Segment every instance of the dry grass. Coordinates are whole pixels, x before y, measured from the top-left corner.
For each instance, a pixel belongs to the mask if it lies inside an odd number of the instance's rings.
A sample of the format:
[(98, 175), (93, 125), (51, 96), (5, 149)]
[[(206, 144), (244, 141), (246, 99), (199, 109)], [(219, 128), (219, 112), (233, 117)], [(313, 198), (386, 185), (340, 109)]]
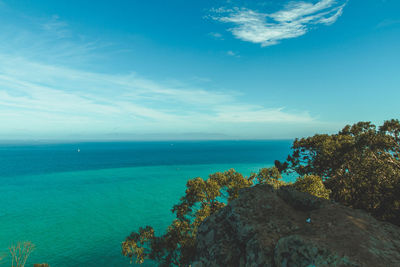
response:
[(24, 241), (26, 242), (19, 242), (16, 244), (9, 247), (9, 249), (12, 259), (12, 267), (24, 267), (27, 260), (29, 256), (35, 248), (35, 245), (29, 241)]

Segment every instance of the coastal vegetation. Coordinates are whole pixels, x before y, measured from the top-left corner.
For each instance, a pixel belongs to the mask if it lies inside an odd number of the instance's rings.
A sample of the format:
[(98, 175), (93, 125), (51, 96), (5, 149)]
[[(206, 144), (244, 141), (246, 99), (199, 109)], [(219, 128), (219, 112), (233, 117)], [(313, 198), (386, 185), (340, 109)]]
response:
[(11, 256), (11, 267), (24, 267), (29, 256), (33, 251), (35, 249), (35, 245), (29, 241), (24, 241), (26, 242), (19, 242), (9, 247), (9, 251)]
[[(387, 221), (400, 226), (400, 122), (396, 120), (384, 121), (383, 126), (377, 127), (369, 122), (360, 122), (353, 125), (348, 125), (336, 134), (319, 134), (306, 138), (296, 139), (293, 144), (291, 153), (284, 162), (275, 161), (275, 166), (263, 169), (246, 177), (232, 169), (222, 173), (218, 172), (210, 175), (208, 179), (197, 178), (187, 181), (185, 194), (171, 210), (177, 217), (162, 236), (157, 236), (151, 225), (141, 228), (136, 232), (131, 233), (122, 244), (122, 253), (136, 263), (143, 263), (145, 259), (155, 260), (162, 266), (184, 266), (190, 264), (193, 260), (196, 242), (196, 235), (200, 224), (209, 216), (216, 212), (238, 196), (240, 189), (252, 186), (256, 184), (269, 184), (276, 188), (285, 185), (322, 198), (330, 199), (350, 207), (365, 210), (378, 219)], [(298, 177), (295, 183), (285, 183), (282, 179), (282, 175), (296, 174)]]
[(325, 134), (295, 140), (292, 147), (293, 151), (284, 164), (276, 160), (275, 164), (281, 172), (295, 173), (301, 176), (308, 175), (315, 175), (321, 177), (326, 188), (331, 191), (330, 198), (340, 203), (353, 208), (365, 210), (378, 219), (387, 221), (400, 226), (400, 121), (392, 119), (383, 123), (379, 128), (369, 122), (361, 122), (344, 127), (338, 134), (329, 135)]

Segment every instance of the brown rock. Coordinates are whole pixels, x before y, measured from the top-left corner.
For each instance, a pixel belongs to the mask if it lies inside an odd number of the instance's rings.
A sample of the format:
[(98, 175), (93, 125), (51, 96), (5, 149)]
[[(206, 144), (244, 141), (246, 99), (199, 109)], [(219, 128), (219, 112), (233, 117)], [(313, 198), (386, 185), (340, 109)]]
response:
[(241, 190), (239, 198), (235, 200), (215, 214), (206, 219), (199, 228), (195, 263), (191, 266), (372, 266), (400, 266), (400, 228), (389, 223), (378, 221), (363, 211), (351, 209), (328, 200), (322, 199), (285, 187), (274, 189), (268, 185), (258, 185), (254, 187)]

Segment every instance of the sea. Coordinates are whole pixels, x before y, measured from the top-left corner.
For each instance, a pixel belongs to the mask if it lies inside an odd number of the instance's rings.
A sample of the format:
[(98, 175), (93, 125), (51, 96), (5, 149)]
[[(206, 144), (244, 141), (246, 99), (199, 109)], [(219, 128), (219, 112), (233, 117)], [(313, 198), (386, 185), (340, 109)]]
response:
[[(284, 160), (290, 152), (292, 140), (268, 140), (266, 141), (185, 141), (141, 142), (72, 142), (57, 144), (32, 143), (34, 144), (0, 144), (0, 259), (0, 266), (11, 266), (8, 248), (12, 245), (22, 241), (29, 241), (35, 244), (35, 249), (29, 257), (25, 266), (31, 266), (35, 263), (48, 263), (52, 267), (136, 266), (121, 254), (121, 244), (132, 231), (136, 231), (140, 226), (152, 225), (158, 234), (162, 234), (174, 218), (171, 209), (185, 193), (185, 185), (188, 180), (197, 177), (207, 178), (209, 174), (228, 170), (232, 168), (246, 176), (262, 168), (272, 166), (275, 159)], [(157, 266), (156, 263), (148, 261), (141, 266)]]

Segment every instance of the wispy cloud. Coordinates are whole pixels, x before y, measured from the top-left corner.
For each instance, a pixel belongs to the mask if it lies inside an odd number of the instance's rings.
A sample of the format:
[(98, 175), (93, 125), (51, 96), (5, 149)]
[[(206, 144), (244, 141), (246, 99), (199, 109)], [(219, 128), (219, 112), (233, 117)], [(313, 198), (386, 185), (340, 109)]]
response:
[(222, 34), (217, 32), (210, 32), (209, 35), (214, 38), (217, 39), (222, 40), (224, 39)]
[(400, 20), (398, 19), (385, 19), (375, 26), (375, 29), (383, 28), (392, 26), (400, 24)]
[(308, 123), (314, 120), (307, 112), (291, 113), (282, 108), (270, 108), (241, 101), (239, 92), (210, 91), (183, 84), (177, 87), (172, 85), (143, 78), (136, 74), (114, 75), (90, 72), (32, 62), (25, 59), (14, 59), (0, 54), (0, 93), (0, 122), (3, 134), (17, 132), (42, 134), (46, 131), (53, 133), (68, 133), (93, 131), (103, 133), (121, 132), (125, 133), (130, 132), (134, 133), (157, 132), (203, 131), (208, 133), (212, 129), (225, 134), (228, 132), (222, 128), (231, 129), (245, 123), (255, 124), (264, 123)]
[(228, 23), (234, 26), (228, 29), (237, 38), (242, 40), (260, 44), (264, 46), (276, 45), (280, 40), (294, 38), (304, 35), (313, 27), (320, 24), (327, 25), (333, 24), (342, 14), (347, 1), (325, 0), (321, 0), (316, 3), (312, 3), (300, 1), (292, 1), (285, 5), (283, 9), (272, 13), (267, 13), (256, 11), (246, 8), (241, 8), (237, 7), (231, 8), (220, 8), (211, 10), (210, 17), (214, 20), (224, 23)]
[(227, 55), (235, 57), (238, 57), (239, 59), (240, 55), (239, 54), (231, 50), (229, 50), (225, 53), (227, 53)]
[[(55, 16), (47, 20), (32, 20), (35, 25), (22, 29), (15, 25), (11, 28), (0, 26), (3, 33), (0, 37), (0, 139), (27, 138), (71, 138), (79, 136), (87, 138), (112, 137), (153, 134), (166, 136), (181, 135), (188, 132), (210, 134), (217, 134), (234, 137), (256, 137), (248, 129), (252, 127), (268, 129), (267, 124), (274, 123), (287, 125), (301, 123), (309, 125), (315, 123), (315, 119), (306, 111), (291, 111), (279, 106), (266, 106), (250, 103), (241, 92), (226, 90), (207, 89), (209, 83), (189, 82), (147, 77), (132, 71), (128, 73), (100, 72), (78, 63), (94, 60), (102, 43), (77, 41), (74, 34), (60, 18)], [(262, 137), (265, 131), (256, 133)]]
[(53, 36), (60, 38), (66, 38), (71, 37), (72, 33), (68, 30), (68, 24), (64, 21), (60, 20), (59, 16), (57, 15), (53, 15), (50, 20), (47, 20), (39, 25), (46, 31)]

